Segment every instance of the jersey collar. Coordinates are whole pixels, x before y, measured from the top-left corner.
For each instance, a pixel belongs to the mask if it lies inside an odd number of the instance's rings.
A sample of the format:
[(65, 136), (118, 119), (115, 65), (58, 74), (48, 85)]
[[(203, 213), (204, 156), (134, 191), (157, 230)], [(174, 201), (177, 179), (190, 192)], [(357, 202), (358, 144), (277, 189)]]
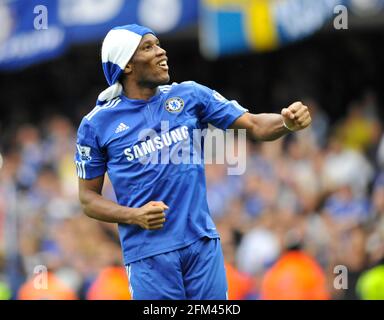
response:
[(131, 104), (138, 105), (143, 105), (152, 103), (156, 101), (160, 98), (162, 93), (160, 89), (158, 88), (157, 87), (156, 94), (149, 99), (148, 100), (138, 99), (134, 99), (128, 98), (123, 92), (120, 96), (123, 100)]

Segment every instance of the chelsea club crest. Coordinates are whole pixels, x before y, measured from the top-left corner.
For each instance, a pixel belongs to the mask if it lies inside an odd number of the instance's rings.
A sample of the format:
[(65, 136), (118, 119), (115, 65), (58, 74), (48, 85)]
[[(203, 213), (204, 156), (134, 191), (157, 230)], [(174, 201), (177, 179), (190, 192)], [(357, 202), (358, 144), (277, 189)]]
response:
[(175, 112), (179, 112), (183, 109), (184, 105), (184, 100), (178, 97), (173, 97), (169, 99), (168, 99), (165, 104), (165, 109), (169, 112), (173, 113)]

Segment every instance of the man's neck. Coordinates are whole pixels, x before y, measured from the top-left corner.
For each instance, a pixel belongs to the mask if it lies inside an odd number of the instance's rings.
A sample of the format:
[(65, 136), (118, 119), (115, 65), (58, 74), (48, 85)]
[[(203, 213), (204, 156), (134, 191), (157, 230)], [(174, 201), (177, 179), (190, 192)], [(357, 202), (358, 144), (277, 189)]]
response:
[(138, 85), (134, 85), (127, 83), (125, 83), (123, 87), (125, 96), (126, 96), (131, 99), (142, 100), (148, 100), (155, 95), (157, 91), (157, 87), (154, 88), (144, 87)]

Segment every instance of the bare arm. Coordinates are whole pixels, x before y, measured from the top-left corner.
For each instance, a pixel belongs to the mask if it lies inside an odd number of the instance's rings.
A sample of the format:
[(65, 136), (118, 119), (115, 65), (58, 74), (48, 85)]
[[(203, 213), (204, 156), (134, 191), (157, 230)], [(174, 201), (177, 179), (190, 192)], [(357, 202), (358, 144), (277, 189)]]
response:
[(246, 129), (252, 136), (255, 139), (263, 141), (271, 141), (277, 139), (291, 131), (295, 131), (303, 129), (311, 123), (311, 118), (307, 107), (300, 102), (295, 102), (287, 108), (282, 109), (281, 114), (269, 113), (252, 114), (246, 113), (237, 119), (230, 127), (234, 129)]
[(104, 198), (101, 194), (104, 180), (104, 175), (91, 180), (79, 179), (79, 199), (85, 214), (90, 217), (95, 219), (107, 222), (115, 223), (136, 224), (145, 229), (149, 229), (153, 230), (162, 228), (165, 221), (165, 215), (164, 210), (169, 209), (162, 201), (152, 201), (139, 208), (131, 208), (120, 205), (110, 200)]

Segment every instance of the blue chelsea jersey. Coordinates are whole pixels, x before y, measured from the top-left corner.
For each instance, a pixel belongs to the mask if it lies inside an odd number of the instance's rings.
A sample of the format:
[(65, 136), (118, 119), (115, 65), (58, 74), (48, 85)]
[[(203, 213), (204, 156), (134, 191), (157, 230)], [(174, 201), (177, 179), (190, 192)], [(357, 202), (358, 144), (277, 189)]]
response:
[(107, 172), (115, 191), (117, 200), (120, 205), (138, 208), (151, 201), (162, 201), (170, 207), (165, 211), (166, 221), (163, 228), (159, 230), (145, 230), (137, 225), (119, 224), (119, 233), (125, 264), (158, 254), (184, 247), (204, 236), (214, 238), (219, 237), (210, 215), (206, 198), (206, 191), (203, 148), (204, 132), (209, 123), (217, 127), (225, 130), (240, 116), (247, 111), (235, 101), (229, 101), (217, 92), (195, 82), (188, 81), (159, 87), (156, 95), (148, 100), (134, 100), (122, 95), (101, 106), (97, 106), (83, 118), (78, 130), (75, 160), (79, 178), (90, 179), (103, 175)]

